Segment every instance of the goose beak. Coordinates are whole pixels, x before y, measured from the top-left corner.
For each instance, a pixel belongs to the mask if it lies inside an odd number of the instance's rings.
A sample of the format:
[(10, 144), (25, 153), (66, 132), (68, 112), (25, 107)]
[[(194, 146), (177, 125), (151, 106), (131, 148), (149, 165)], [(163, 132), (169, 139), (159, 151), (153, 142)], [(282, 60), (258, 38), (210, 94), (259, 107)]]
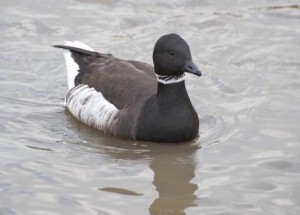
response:
[(183, 67), (184, 72), (190, 73), (198, 76), (201, 76), (202, 74), (200, 70), (198, 68), (193, 62), (191, 59), (190, 61), (186, 61), (185, 64), (184, 69)]

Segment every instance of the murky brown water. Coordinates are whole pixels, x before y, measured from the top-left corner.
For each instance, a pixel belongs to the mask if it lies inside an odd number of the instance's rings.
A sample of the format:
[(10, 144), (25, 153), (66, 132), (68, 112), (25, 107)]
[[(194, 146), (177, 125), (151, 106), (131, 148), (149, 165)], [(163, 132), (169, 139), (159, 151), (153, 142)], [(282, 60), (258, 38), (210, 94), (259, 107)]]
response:
[[(300, 215), (300, 28), (300, 1), (269, 0), (253, 1), (211, 1), (152, 1), (66, 0), (0, 0), (0, 211), (0, 215), (73, 214), (166, 214), (221, 215), (247, 214)], [(195, 142), (179, 145), (132, 142), (108, 137), (77, 122), (62, 106), (67, 90), (65, 68), (61, 51), (49, 47), (68, 39), (80, 40), (103, 52), (110, 52), (119, 57), (151, 62), (153, 44), (160, 35), (175, 32), (183, 36), (191, 46), (194, 58), (205, 75), (200, 78), (188, 77), (187, 84), (191, 98), (199, 114), (201, 138)]]

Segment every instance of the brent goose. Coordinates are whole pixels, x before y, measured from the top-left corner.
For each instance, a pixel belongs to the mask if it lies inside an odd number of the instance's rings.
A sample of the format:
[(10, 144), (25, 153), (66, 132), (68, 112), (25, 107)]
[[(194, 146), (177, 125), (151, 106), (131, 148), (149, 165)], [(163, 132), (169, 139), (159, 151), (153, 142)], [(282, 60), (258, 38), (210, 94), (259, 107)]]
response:
[(55, 45), (54, 47), (64, 49), (64, 55), (67, 68), (69, 92), (66, 97), (66, 105), (70, 112), (79, 120), (90, 126), (94, 127), (107, 134), (123, 138), (135, 140), (159, 142), (183, 142), (192, 140), (198, 136), (199, 122), (198, 116), (192, 105), (186, 90), (184, 78), (185, 78), (185, 72), (201, 76), (201, 72), (193, 62), (188, 44), (178, 34), (168, 34), (159, 38), (154, 47), (153, 56), (154, 67), (146, 63), (129, 60), (123, 60), (115, 57), (110, 54), (104, 54), (96, 52), (90, 47), (83, 43), (77, 41), (73, 42), (68, 41), (63, 45)]

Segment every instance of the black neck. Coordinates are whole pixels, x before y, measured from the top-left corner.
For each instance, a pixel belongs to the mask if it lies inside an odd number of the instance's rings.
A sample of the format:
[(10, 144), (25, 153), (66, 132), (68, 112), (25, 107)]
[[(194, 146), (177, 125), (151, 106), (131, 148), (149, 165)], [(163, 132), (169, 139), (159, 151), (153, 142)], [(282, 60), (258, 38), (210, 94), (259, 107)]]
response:
[(198, 133), (199, 123), (197, 114), (192, 105), (187, 93), (184, 81), (182, 81), (177, 83), (167, 84), (158, 83), (157, 94), (150, 98), (144, 106), (139, 119), (137, 127), (136, 136), (136, 140), (143, 140), (150, 139), (157, 142), (182, 142), (194, 139)]
[(186, 90), (185, 83), (185, 81), (181, 81), (181, 82), (169, 84), (166, 84), (158, 83), (157, 94), (157, 101), (159, 105), (167, 105), (186, 104), (190, 104), (190, 100)]

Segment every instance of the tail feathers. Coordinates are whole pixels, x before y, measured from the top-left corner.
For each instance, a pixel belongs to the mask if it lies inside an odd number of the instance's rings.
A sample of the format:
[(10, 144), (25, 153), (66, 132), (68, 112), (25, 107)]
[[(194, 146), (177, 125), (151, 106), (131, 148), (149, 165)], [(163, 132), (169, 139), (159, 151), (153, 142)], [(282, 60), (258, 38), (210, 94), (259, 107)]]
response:
[(64, 45), (56, 45), (53, 47), (59, 48), (63, 48), (64, 50), (63, 54), (64, 54), (66, 66), (67, 68), (67, 76), (68, 88), (69, 90), (75, 86), (75, 79), (79, 72), (79, 66), (76, 62), (74, 58), (76, 56), (72, 56), (72, 53), (70, 52), (75, 52), (90, 55), (94, 55), (96, 52), (89, 46), (79, 41), (66, 41)]
[(94, 52), (95, 50), (86, 44), (82, 42), (78, 41), (65, 41), (64, 45), (67, 46), (78, 48)]

